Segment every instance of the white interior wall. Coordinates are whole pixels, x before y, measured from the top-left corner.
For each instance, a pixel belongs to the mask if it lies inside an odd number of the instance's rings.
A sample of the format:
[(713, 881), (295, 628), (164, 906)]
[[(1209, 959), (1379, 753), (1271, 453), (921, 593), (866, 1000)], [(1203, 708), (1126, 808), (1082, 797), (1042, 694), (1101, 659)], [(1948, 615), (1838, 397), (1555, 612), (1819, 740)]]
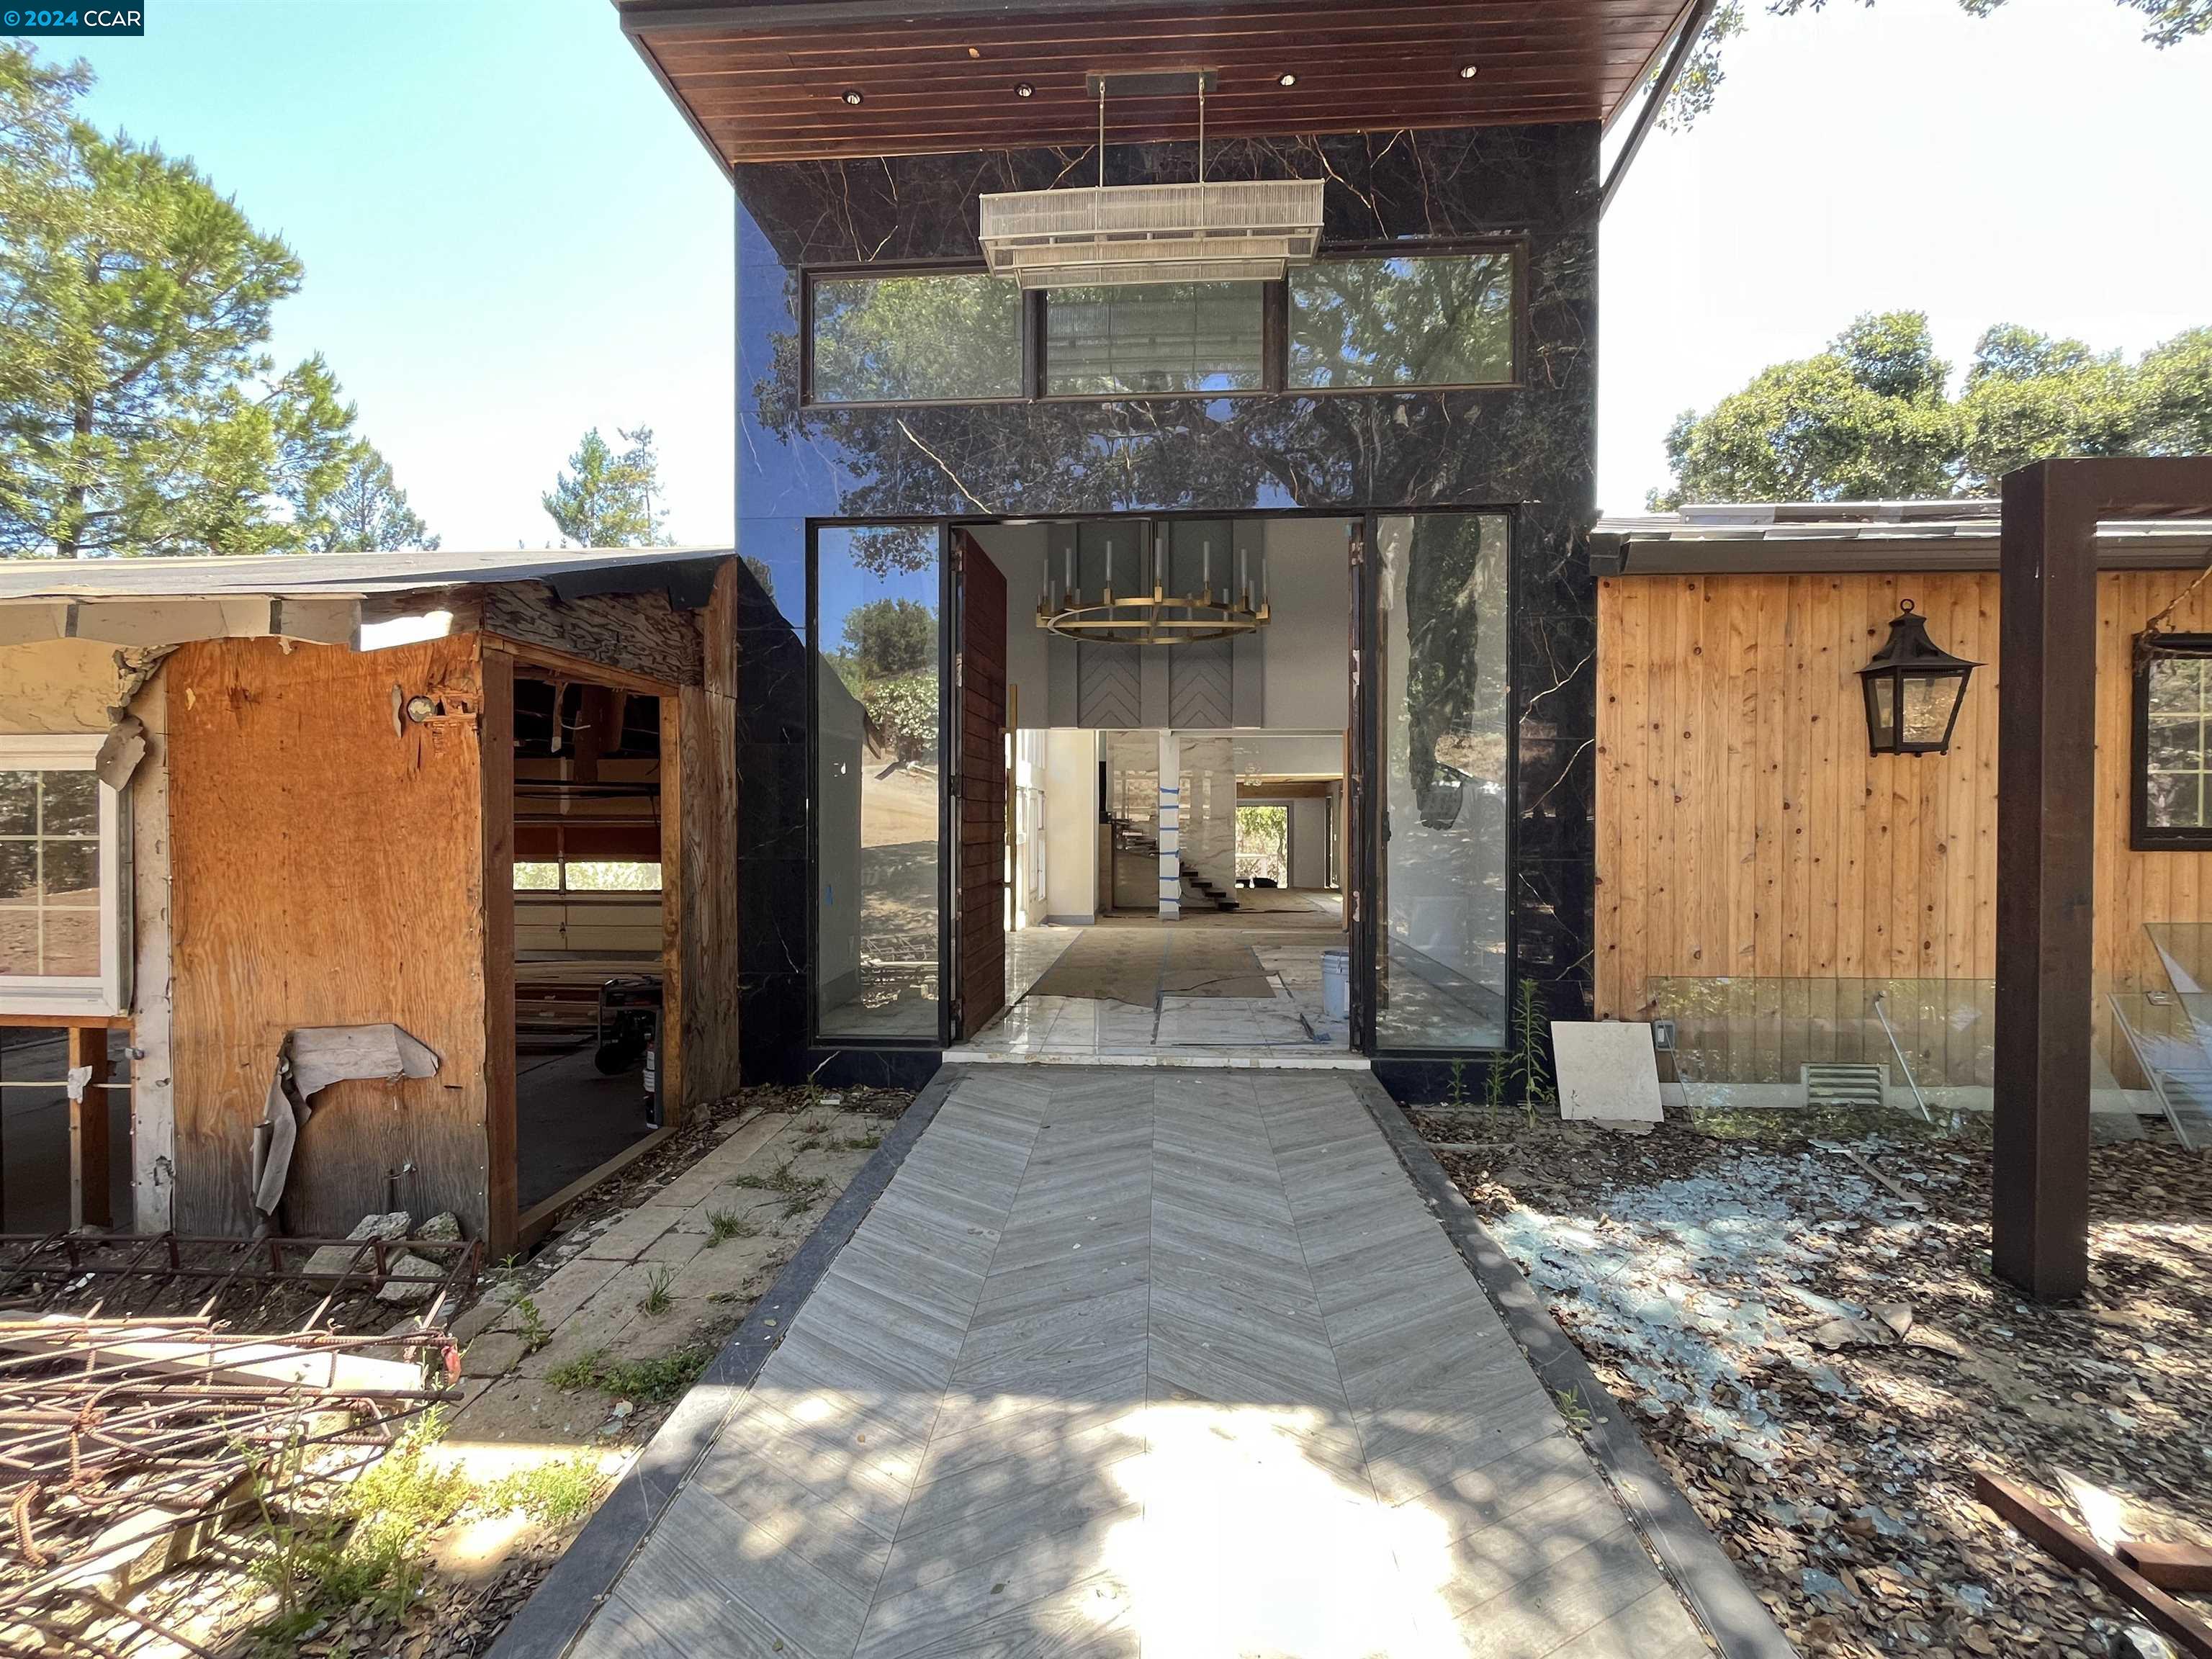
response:
[(1056, 728), (1042, 732), (1045, 853), (1046, 918), (1055, 923), (1088, 923), (1097, 920), (1097, 899), (1098, 733), (1082, 728)]
[(1329, 803), (1322, 798), (1294, 799), (1290, 804), (1290, 882), (1294, 888), (1318, 890), (1326, 887)]
[(1050, 634), (1036, 625), (1035, 612), (1046, 556), (1048, 528), (1043, 523), (988, 525), (975, 527), (973, 533), (1005, 577), (1007, 587), (1007, 673), (1013, 726), (1040, 728), (1052, 724), (1048, 679)]
[(1349, 724), (1349, 541), (1352, 526), (1345, 520), (1278, 519), (1265, 521), (1272, 620), (1262, 634), (1265, 725), (1270, 728), (1343, 730)]
[(1262, 732), (1239, 732), (1235, 738), (1235, 766), (1241, 775), (1260, 775), (1273, 777), (1326, 778), (1341, 776), (1344, 764), (1344, 739), (1342, 732), (1282, 732), (1270, 731)]

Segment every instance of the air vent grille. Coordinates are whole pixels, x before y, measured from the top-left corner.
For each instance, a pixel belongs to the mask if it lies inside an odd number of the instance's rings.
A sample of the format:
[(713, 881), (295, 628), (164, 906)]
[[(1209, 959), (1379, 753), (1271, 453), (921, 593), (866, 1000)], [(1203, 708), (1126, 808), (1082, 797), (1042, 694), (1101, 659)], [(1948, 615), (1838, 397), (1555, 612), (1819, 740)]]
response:
[(1881, 1108), (1887, 1105), (1888, 1075), (1887, 1066), (1869, 1063), (1804, 1063), (1801, 1067), (1801, 1077), (1805, 1091), (1807, 1106), (1810, 1108)]

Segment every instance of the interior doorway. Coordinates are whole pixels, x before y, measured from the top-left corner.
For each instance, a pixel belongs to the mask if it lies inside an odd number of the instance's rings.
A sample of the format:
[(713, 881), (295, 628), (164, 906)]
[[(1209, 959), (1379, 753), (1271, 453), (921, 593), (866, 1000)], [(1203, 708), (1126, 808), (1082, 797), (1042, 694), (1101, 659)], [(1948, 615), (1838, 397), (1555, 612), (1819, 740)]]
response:
[[(1349, 1055), (1348, 944), (1344, 888), (1350, 688), (1349, 559), (1355, 520), (1255, 518), (976, 524), (955, 530), (1003, 577), (1010, 599), (1005, 655), (1008, 705), (1006, 891), (1001, 927), (1006, 1011), (955, 1037), (958, 1051), (1004, 1056)], [(1171, 613), (1177, 596), (1215, 601), (1189, 608), (1200, 623), (1217, 618), (1224, 599), (1239, 624), (1214, 637), (1107, 637), (1051, 623), (1079, 609), (1099, 614), (1108, 595), (1150, 597)]]
[(662, 994), (665, 985), (660, 698), (609, 685), (524, 671), (514, 677), (514, 929), (517, 1205), (526, 1214), (582, 1183), (662, 1126)]

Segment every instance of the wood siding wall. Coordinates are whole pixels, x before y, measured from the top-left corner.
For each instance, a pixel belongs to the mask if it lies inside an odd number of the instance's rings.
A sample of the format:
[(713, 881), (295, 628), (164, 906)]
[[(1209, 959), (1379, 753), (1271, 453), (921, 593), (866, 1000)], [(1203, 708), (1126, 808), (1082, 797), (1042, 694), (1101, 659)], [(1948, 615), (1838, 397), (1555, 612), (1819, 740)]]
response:
[(420, 1218), (450, 1209), (472, 1237), (486, 1236), (493, 1152), (488, 1120), (487, 1010), (488, 951), (484, 779), (477, 716), (456, 715), (396, 732), (392, 687), (440, 695), (495, 722), (507, 712), (485, 705), (478, 636), (470, 635), (369, 653), (264, 639), (209, 641), (182, 647), (165, 667), (170, 724), (176, 1227), (185, 1233), (244, 1234), (255, 1224), (247, 1186), (251, 1144), (282, 1036), (293, 1027), (394, 1022), (433, 1048), (443, 1063), (432, 1079), (341, 1083), (319, 1094), (293, 1162), (283, 1218), (295, 1234), (344, 1234), (364, 1213), (386, 1208), (386, 1175), (412, 1160), (416, 1170), (399, 1180), (399, 1201)]
[[(1991, 979), (1995, 972), (1999, 580), (1995, 573), (1916, 575), (1830, 574), (1617, 577), (1599, 583), (1597, 872), (1595, 1007), (1597, 1017), (1637, 1018), (1650, 977)], [(2155, 921), (2212, 921), (2212, 854), (2129, 848), (2132, 643), (2146, 620), (2190, 586), (2194, 571), (2106, 573), (2099, 579), (2096, 968), (2101, 987), (2162, 983), (2142, 927)], [(1857, 677), (1905, 598), (1928, 617), (1930, 636), (1948, 650), (1980, 661), (1948, 756), (1870, 757)], [(2212, 630), (2212, 584), (2185, 600), (2171, 622), (2182, 631)]]

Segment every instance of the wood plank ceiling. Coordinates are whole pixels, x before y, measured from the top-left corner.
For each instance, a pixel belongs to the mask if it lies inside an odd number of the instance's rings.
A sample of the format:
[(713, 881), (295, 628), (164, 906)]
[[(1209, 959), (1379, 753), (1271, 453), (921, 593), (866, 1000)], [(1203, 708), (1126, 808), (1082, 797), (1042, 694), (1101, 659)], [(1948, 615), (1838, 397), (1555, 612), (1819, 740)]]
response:
[[(757, 0), (741, 4), (619, 0), (624, 27), (714, 151), (727, 164), (1090, 143), (1099, 116), (1085, 76), (1216, 70), (1220, 80), (1206, 108), (1208, 137), (1604, 119), (1626, 99), (1666, 40), (1688, 0), (1387, 0), (1364, 6), (1342, 0), (1214, 0), (1209, 3), (1066, 6), (1049, 0)], [(1109, 97), (1106, 117), (1110, 142), (1188, 140), (1196, 135), (1196, 106), (1188, 97)]]

